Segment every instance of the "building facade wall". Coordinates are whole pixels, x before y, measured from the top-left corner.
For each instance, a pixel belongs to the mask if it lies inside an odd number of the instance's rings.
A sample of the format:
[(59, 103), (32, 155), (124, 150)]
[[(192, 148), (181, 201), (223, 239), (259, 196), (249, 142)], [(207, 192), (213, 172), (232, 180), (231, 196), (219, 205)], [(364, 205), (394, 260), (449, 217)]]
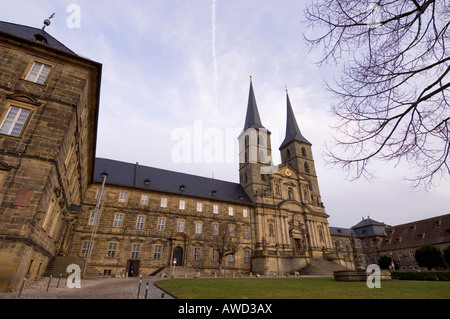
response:
[[(249, 255), (252, 250), (251, 232), (252, 228), (252, 206), (241, 205), (175, 194), (154, 192), (131, 188), (107, 185), (105, 189), (103, 206), (90, 258), (89, 264), (94, 265), (99, 273), (114, 275), (130, 275), (130, 261), (135, 261), (139, 269), (134, 274), (149, 275), (160, 268), (172, 265), (176, 246), (182, 249), (182, 260), (178, 259), (177, 266), (194, 268), (208, 272), (218, 272), (219, 264), (214, 259), (213, 253), (216, 237), (214, 230), (221, 225), (234, 227), (234, 236), (240, 241), (240, 247), (234, 257), (226, 257), (222, 267), (231, 271), (249, 273), (251, 266)], [(101, 185), (91, 185), (83, 202), (81, 215), (76, 225), (67, 255), (86, 257), (87, 250), (93, 231), (92, 215), (95, 211), (96, 197)], [(133, 245), (138, 245), (139, 253), (133, 253)], [(115, 251), (111, 252), (112, 247)]]
[[(79, 205), (86, 189), (91, 171), (90, 163), (95, 147), (92, 143), (96, 129), (91, 125), (97, 121), (93, 117), (97, 112), (96, 100), (92, 98), (92, 87), (98, 72), (98, 66), (80, 63), (76, 57), (53, 54), (46, 47), (6, 36), (0, 40), (0, 122), (2, 130), (0, 134), (0, 236), (2, 243), (0, 254), (0, 267), (2, 271), (0, 282), (0, 291), (6, 291), (17, 288), (26, 275), (30, 279), (39, 277), (51, 257), (58, 253), (63, 235), (67, 228), (66, 220), (72, 218), (69, 209), (72, 205)], [(30, 77), (31, 69), (43, 65), (48, 66), (50, 70), (42, 83), (37, 83)], [(13, 119), (14, 130), (8, 129)], [(20, 117), (15, 116), (18, 110)]]

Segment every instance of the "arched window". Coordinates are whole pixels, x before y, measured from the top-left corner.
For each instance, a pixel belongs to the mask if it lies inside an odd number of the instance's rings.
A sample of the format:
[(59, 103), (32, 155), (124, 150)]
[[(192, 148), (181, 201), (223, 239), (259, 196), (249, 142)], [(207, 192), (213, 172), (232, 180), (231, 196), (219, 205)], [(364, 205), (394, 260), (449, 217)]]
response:
[(288, 189), (288, 196), (289, 200), (294, 200), (294, 193), (292, 188), (290, 186)]
[(273, 224), (270, 223), (269, 226), (269, 236), (273, 237), (274, 235), (274, 229)]
[(286, 151), (286, 155), (287, 159), (290, 159), (291, 156), (290, 151), (288, 148)]
[(303, 147), (302, 146), (301, 151), (303, 157), (307, 157), (306, 149)]
[(310, 169), (308, 164), (306, 161), (304, 164), (304, 168), (306, 173), (310, 173)]
[(280, 196), (279, 195), (281, 194), (280, 189), (280, 187), (277, 183), (275, 186), (275, 191), (276, 195)]

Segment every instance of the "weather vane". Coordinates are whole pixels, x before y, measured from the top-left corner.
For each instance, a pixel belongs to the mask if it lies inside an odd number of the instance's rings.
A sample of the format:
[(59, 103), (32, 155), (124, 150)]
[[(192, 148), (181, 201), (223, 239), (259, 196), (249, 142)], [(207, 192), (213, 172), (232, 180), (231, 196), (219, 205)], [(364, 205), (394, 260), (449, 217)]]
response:
[(55, 16), (55, 14), (54, 12), (51, 16), (44, 20), (44, 25), (42, 29), (43, 32), (45, 28), (45, 27), (50, 25), (51, 24), (50, 20)]

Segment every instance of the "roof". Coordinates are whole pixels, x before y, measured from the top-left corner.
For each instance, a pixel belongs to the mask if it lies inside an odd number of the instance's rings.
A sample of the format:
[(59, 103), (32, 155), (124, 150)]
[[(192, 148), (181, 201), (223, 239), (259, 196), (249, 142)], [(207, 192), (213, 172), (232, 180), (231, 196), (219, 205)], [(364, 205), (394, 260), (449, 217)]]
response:
[(302, 134), (300, 130), (293, 111), (289, 97), (288, 93), (287, 95), (287, 112), (286, 133), (285, 138), (283, 142), (280, 147), (280, 149), (287, 145), (288, 144), (293, 141), (297, 141), (311, 145), (312, 145)]
[(433, 245), (443, 243), (450, 243), (450, 214), (438, 216), (432, 218), (416, 221), (410, 223), (388, 227), (386, 229), (388, 236), (383, 242), (380, 249), (384, 250), (401, 249), (407, 247), (418, 247), (428, 245)]
[[(51, 47), (60, 51), (74, 55), (76, 54), (44, 30), (38, 28), (15, 24), (10, 22), (0, 21), (0, 34), (7, 34), (12, 35), (21, 39), (36, 43), (40, 45)], [(34, 42), (35, 35), (40, 35), (45, 38), (46, 42)]]
[[(203, 177), (176, 172), (145, 166), (113, 160), (100, 158), (96, 158), (93, 179), (94, 182), (102, 183), (102, 173), (105, 172), (108, 174), (106, 181), (106, 185), (114, 185), (167, 193), (197, 197), (210, 200), (230, 202), (237, 204), (249, 205), (253, 204), (240, 184)], [(148, 185), (144, 184), (147, 179), (149, 181)]]
[(351, 227), (351, 229), (355, 232), (355, 236), (360, 237), (382, 236), (386, 236), (387, 235), (385, 229), (387, 225), (369, 218), (366, 218), (357, 224)]
[(262, 125), (258, 110), (258, 109), (254, 92), (253, 88), (252, 81), (250, 81), (250, 89), (248, 103), (247, 108), (247, 112), (244, 127), (244, 131), (245, 131), (249, 128), (254, 128), (258, 129), (260, 128), (264, 128), (264, 126)]
[(351, 229), (338, 227), (331, 227), (330, 225), (329, 229), (331, 237), (332, 236), (341, 236), (350, 237), (351, 235)]
[(341, 236), (350, 237), (353, 231), (355, 237), (360, 238), (371, 237), (376, 236), (380, 236), (384, 237), (387, 236), (385, 229), (387, 225), (369, 218), (363, 220), (354, 226), (349, 229), (340, 227), (329, 227), (331, 236)]
[(386, 224), (379, 222), (370, 218), (366, 218), (366, 219), (363, 218), (360, 222), (350, 228), (360, 228), (370, 226), (386, 226)]

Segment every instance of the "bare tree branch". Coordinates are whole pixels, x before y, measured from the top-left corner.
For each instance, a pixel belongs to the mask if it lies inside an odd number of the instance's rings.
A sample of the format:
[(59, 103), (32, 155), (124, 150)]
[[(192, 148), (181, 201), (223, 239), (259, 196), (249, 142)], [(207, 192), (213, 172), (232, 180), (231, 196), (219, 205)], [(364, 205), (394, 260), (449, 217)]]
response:
[(406, 162), (412, 167), (414, 176), (406, 178), (416, 187), (430, 188), (438, 179), (449, 177), (449, 156), (450, 142), (449, 135), (450, 55), (445, 45), (449, 41), (450, 7), (442, 0), (392, 0), (388, 1), (316, 0), (305, 11), (306, 21), (316, 35), (319, 29), (323, 36), (304, 36), (312, 51), (322, 46), (323, 58), (318, 61), (319, 65), (330, 62), (342, 62), (343, 68), (340, 78), (334, 80), (334, 84), (327, 83), (327, 87), (336, 97), (332, 110), (337, 120), (334, 144), (327, 147), (327, 158), (331, 164), (340, 166), (349, 173), (349, 178), (374, 177), (368, 165), (375, 160)]

